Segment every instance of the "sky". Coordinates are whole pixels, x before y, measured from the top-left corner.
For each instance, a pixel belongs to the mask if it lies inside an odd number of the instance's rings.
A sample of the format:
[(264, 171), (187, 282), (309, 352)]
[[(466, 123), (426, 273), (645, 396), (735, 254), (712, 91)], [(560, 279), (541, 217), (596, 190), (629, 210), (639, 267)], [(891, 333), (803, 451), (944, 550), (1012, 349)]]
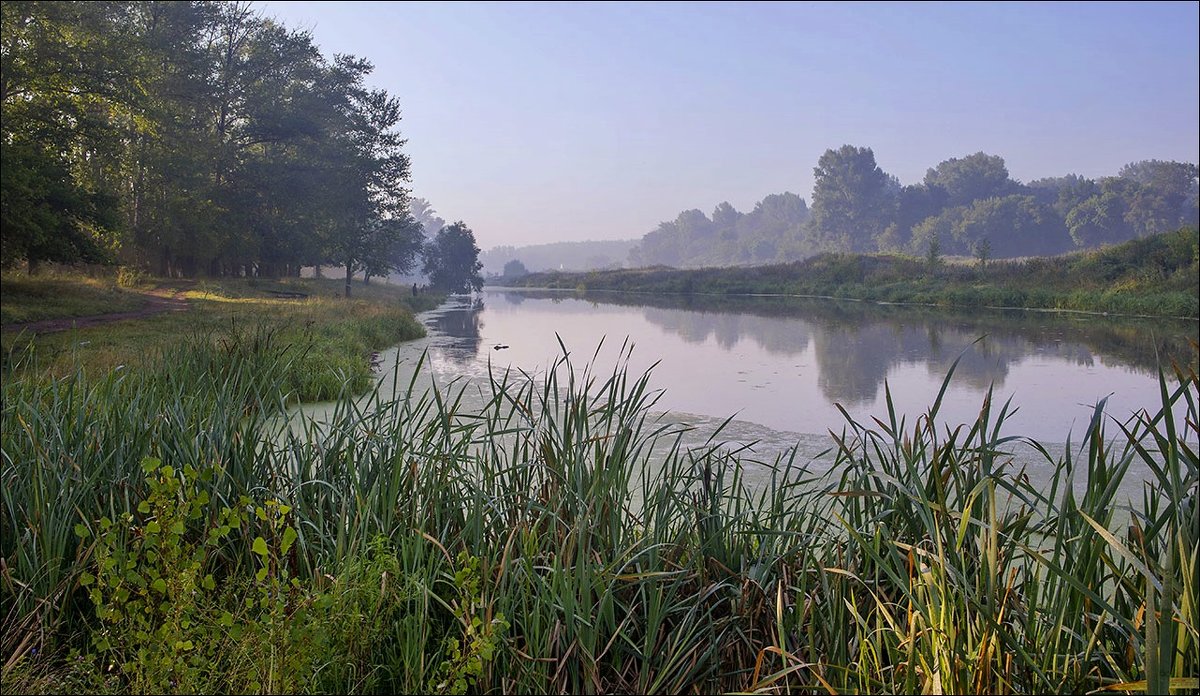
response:
[(861, 3), (389, 3), (254, 2), (256, 9), (292, 28), (309, 30), (326, 56), (344, 52), (368, 59), (376, 66), (367, 83), (400, 99), (412, 170), (411, 193), (428, 200), (447, 221), (464, 220), (482, 247), (640, 237), (687, 208), (709, 212), (724, 200), (745, 213), (766, 195), (790, 190), (811, 203), (814, 165), (825, 150), (847, 144), (872, 147), (878, 164), (905, 184), (916, 183), (938, 162), (980, 151), (1004, 157), (1012, 178), (1022, 181), (1074, 173), (1090, 177), (1113, 175), (1126, 163), (1146, 159), (1200, 162), (1200, 3)]

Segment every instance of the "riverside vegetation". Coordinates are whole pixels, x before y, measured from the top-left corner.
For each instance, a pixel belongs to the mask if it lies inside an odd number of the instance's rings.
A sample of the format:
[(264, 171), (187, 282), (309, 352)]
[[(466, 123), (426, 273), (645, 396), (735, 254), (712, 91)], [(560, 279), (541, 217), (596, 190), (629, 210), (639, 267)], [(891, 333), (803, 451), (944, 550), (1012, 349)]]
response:
[[(1, 387), (3, 692), (252, 693), (974, 692), (1197, 691), (1197, 581), (1200, 384), (1193, 369), (1161, 377), (1161, 409), (1117, 424), (1098, 405), (1086, 434), (1059, 460), (1043, 451), (1050, 474), (1035, 484), (1004, 453), (1023, 439), (1004, 430), (1011, 405), (984, 400), (976, 422), (952, 429), (939, 423), (940, 398), (914, 423), (884, 412), (870, 425), (849, 420), (830, 443), (831, 470), (819, 475), (793, 454), (765, 464), (721, 446), (719, 432), (701, 449), (682, 448), (679, 427), (649, 415), (657, 397), (648, 376), (561, 361), (541, 378), (494, 374), (477, 413), (462, 408), (465, 385), (444, 385), (424, 392), (389, 381), (357, 400), (349, 376), (332, 416), (321, 423), (283, 414), (299, 388), (290, 376), (307, 370), (304, 335), (266, 327), (247, 331), (215, 321), (190, 335), (155, 344), (156, 357), (133, 369), (86, 367), (76, 351), (66, 369), (42, 370), (40, 349), (11, 351)], [(743, 466), (773, 466), (770, 484), (752, 491), (742, 483)], [(1146, 474), (1141, 500), (1116, 499), (1121, 480)]]
[(923, 259), (903, 256), (840, 253), (824, 254), (794, 263), (765, 266), (683, 269), (660, 267), (580, 273), (534, 273), (504, 282), (525, 287), (623, 291), (662, 294), (775, 294), (823, 296), (872, 301), (974, 307), (1002, 307), (1070, 310), (1194, 318), (1200, 317), (1200, 234), (1194, 226), (1096, 250), (1058, 256), (998, 261), (980, 257), (971, 262), (950, 263), (935, 253)]

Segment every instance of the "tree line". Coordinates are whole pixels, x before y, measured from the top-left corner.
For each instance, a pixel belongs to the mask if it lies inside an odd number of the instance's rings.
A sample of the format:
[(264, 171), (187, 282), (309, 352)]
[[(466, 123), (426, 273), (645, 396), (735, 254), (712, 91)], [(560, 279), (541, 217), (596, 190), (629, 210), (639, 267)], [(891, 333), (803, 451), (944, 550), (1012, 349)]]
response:
[(1011, 179), (1003, 158), (981, 152), (944, 161), (929, 169), (921, 183), (904, 185), (877, 165), (872, 149), (848, 145), (826, 151), (817, 162), (811, 208), (796, 193), (769, 194), (748, 213), (739, 212), (726, 202), (717, 206), (710, 217), (697, 209), (685, 211), (644, 236), (630, 256), (632, 265), (690, 267), (755, 264), (794, 261), (824, 252), (895, 253), (936, 257), (942, 254), (993, 258), (1056, 254), (1076, 249), (1097, 247), (1199, 224), (1197, 165), (1155, 159), (1128, 164), (1114, 176), (1091, 179), (1076, 175), (1038, 179), (1025, 184)]
[(445, 244), (425, 241), (423, 226), (410, 211), (410, 164), (400, 130), (400, 100), (365, 83), (374, 68), (368, 60), (350, 55), (322, 56), (309, 33), (291, 29), (254, 11), (247, 3), (203, 2), (3, 2), (2, 7), (2, 141), (4, 169), (0, 261), (6, 268), (24, 262), (32, 272), (43, 261), (136, 264), (164, 276), (226, 275), (297, 276), (302, 266), (344, 266), (348, 289), (351, 275), (378, 276), (410, 270), (423, 260), (436, 269), (455, 265), (436, 256), (438, 249), (462, 247), (449, 242), (474, 234), (461, 222), (428, 230), (431, 235), (452, 228)]

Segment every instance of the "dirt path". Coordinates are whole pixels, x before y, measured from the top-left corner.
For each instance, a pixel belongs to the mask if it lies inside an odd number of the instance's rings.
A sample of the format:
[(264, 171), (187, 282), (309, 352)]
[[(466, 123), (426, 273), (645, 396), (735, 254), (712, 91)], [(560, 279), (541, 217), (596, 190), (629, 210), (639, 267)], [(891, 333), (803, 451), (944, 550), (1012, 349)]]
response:
[(186, 311), (191, 305), (183, 296), (186, 288), (166, 288), (148, 291), (141, 293), (147, 300), (146, 306), (133, 311), (35, 321), (31, 322), (9, 324), (2, 327), (3, 332), (18, 332), (23, 331), (36, 334), (42, 334), (89, 327), (132, 319), (143, 319), (167, 312)]

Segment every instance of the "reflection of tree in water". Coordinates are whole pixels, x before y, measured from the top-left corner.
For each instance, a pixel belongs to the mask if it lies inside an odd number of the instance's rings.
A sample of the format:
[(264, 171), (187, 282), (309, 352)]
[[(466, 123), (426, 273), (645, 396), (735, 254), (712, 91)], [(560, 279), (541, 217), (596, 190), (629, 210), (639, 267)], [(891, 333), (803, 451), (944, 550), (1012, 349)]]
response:
[(726, 349), (732, 348), (743, 336), (751, 339), (769, 352), (776, 354), (792, 355), (803, 352), (807, 347), (809, 340), (809, 325), (803, 321), (729, 313), (713, 313), (701, 311), (681, 311), (647, 307), (643, 312), (648, 321), (671, 333), (677, 334), (686, 341), (692, 343), (702, 343), (712, 336), (718, 345)]
[(501, 292), (500, 294), (509, 304), (516, 305), (520, 305), (525, 301), (526, 297), (524, 294), (516, 292)]
[(955, 377), (979, 389), (1002, 386), (1013, 364), (1032, 357), (1053, 358), (1086, 366), (1094, 364), (1097, 354), (1105, 364), (1120, 365), (1154, 375), (1160, 358), (1167, 367), (1172, 359), (1195, 368), (1197, 355), (1188, 342), (1196, 337), (1196, 322), (1117, 318), (1008, 310), (959, 310), (943, 308), (885, 306), (875, 304), (792, 298), (633, 295), (617, 293), (591, 293), (585, 299), (611, 304), (643, 306), (650, 322), (697, 344), (712, 336), (726, 349), (746, 337), (772, 354), (793, 355), (806, 349), (811, 336), (816, 354), (820, 387), (831, 400), (855, 404), (875, 399), (888, 372), (897, 365), (924, 363), (932, 376), (941, 379), (961, 355)]
[(453, 307), (435, 316), (434, 325), (438, 332), (455, 339), (456, 348), (463, 349), (450, 355), (458, 362), (467, 363), (475, 357), (481, 344), (481, 330), (484, 325), (480, 317), (484, 306), (481, 298), (474, 298), (473, 300)]

